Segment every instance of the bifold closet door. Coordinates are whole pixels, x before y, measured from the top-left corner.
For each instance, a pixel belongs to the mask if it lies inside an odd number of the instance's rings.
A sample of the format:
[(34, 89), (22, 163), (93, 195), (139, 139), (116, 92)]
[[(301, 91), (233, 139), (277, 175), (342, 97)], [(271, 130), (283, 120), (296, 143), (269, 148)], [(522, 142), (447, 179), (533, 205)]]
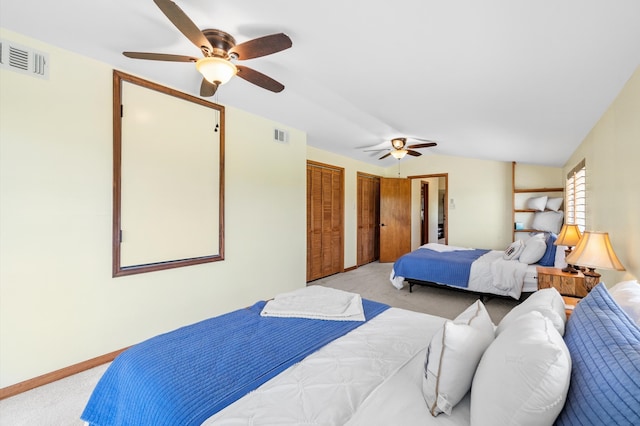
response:
[(344, 173), (343, 169), (308, 161), (307, 166), (307, 282), (343, 271), (344, 267), (344, 205)]

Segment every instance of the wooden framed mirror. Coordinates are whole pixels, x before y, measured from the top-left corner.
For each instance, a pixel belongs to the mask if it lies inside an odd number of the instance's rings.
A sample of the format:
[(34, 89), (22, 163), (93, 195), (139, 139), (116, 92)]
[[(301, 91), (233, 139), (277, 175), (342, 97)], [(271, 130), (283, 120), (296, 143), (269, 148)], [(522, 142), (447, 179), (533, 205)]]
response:
[(224, 107), (184, 93), (114, 70), (113, 81), (113, 277), (224, 260)]

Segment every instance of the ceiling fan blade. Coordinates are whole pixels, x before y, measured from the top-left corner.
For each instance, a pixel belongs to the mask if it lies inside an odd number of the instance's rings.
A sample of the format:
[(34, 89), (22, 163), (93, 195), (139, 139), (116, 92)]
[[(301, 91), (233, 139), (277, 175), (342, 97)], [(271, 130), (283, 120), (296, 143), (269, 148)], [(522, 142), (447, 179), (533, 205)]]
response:
[(420, 156), (423, 154), (417, 151), (414, 151), (410, 149), (408, 149), (407, 152), (408, 155), (415, 156)]
[(204, 97), (210, 97), (214, 95), (217, 90), (218, 86), (217, 84), (210, 82), (207, 80), (203, 78), (201, 85), (200, 91), (200, 95)]
[(165, 54), (157, 53), (135, 52), (123, 52), (123, 55), (127, 57), (136, 59), (155, 60), (161, 61), (182, 62), (195, 62), (199, 59), (192, 57), (183, 55)]
[(184, 12), (184, 11), (171, 0), (153, 0), (156, 4), (172, 23), (195, 45), (202, 50), (205, 56), (209, 56), (208, 53), (213, 52), (213, 47), (209, 41), (202, 32)]
[(244, 60), (251, 59), (268, 55), (290, 48), (293, 45), (291, 39), (283, 33), (278, 33), (254, 39), (237, 45), (230, 49), (229, 54), (235, 54), (239, 60)]
[(391, 152), (388, 153), (379, 158), (379, 160), (381, 160), (391, 155)]
[(431, 142), (429, 143), (416, 144), (408, 146), (407, 148), (412, 148), (416, 149), (419, 148), (423, 148), (435, 146), (438, 144), (434, 142)]
[(238, 65), (236, 70), (238, 70), (237, 75), (247, 81), (258, 86), (276, 93), (280, 92), (284, 89), (284, 85), (269, 77), (257, 71), (247, 67)]

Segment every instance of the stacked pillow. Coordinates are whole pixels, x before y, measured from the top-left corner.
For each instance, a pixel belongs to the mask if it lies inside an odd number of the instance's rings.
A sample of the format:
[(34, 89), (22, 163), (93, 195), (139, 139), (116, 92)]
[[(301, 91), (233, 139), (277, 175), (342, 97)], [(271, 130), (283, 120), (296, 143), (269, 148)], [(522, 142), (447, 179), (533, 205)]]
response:
[(506, 260), (517, 260), (524, 249), (524, 241), (520, 240), (516, 240), (507, 247), (502, 257)]
[(533, 219), (532, 226), (536, 230), (548, 232), (559, 233), (561, 229), (563, 221), (564, 215), (563, 211), (545, 211), (543, 212), (536, 212)]
[(490, 345), (494, 338), (494, 326), (483, 303), (478, 300), (452, 321), (447, 321), (443, 326), (433, 337), (429, 346), (424, 365), (423, 394), (431, 415), (436, 416), (441, 413), (451, 414), (452, 409), (469, 391), (478, 364), (486, 348)]
[(554, 327), (562, 337), (564, 334), (566, 319), (566, 314), (564, 301), (557, 289), (552, 287), (539, 290), (530, 295), (527, 299), (515, 307), (503, 317), (496, 329), (496, 335), (498, 335), (507, 328), (519, 317), (532, 311), (537, 311), (545, 317), (549, 319)]
[(557, 237), (555, 234), (551, 233), (547, 236), (543, 233), (539, 233), (526, 240), (517, 240), (510, 244), (505, 250), (503, 255), (503, 259), (508, 260), (518, 260), (522, 263), (530, 264), (539, 263), (543, 266), (554, 266), (556, 254), (556, 247), (554, 243)]
[(640, 285), (637, 280), (631, 280), (618, 283), (610, 289), (608, 290), (610, 294), (620, 307), (631, 319), (636, 325), (640, 326)]
[(554, 287), (536, 292), (506, 315), (495, 328), (482, 302), (477, 301), (454, 320), (446, 322), (438, 333), (433, 336), (426, 355), (423, 380), (423, 395), (433, 417), (443, 413), (450, 414), (458, 402), (471, 390), (471, 424), (496, 424), (551, 425), (563, 407), (569, 386), (571, 370), (571, 358), (562, 338), (566, 318), (563, 299)]
[(530, 238), (525, 241), (525, 245), (523, 250), (519, 257), (519, 261), (522, 263), (531, 264), (538, 262), (542, 258), (546, 251), (547, 247), (546, 242), (544, 238), (544, 234), (537, 234)]
[(558, 211), (562, 205), (563, 201), (563, 197), (556, 197), (541, 196), (537, 197), (532, 197), (526, 200), (526, 208), (528, 209), (540, 211), (550, 210), (553, 211)]
[(471, 424), (486, 425), (529, 425), (534, 426), (552, 425), (564, 405), (570, 382), (571, 368), (571, 357), (563, 340), (548, 318), (534, 310), (520, 316), (496, 337), (483, 356), (473, 380), (471, 392)]
[(547, 200), (546, 207), (547, 210), (558, 211), (562, 205), (563, 201), (563, 197), (556, 197), (558, 198), (553, 197), (549, 197)]
[(548, 197), (546, 196), (542, 196), (538, 197), (532, 197), (526, 200), (526, 208), (528, 209), (540, 211), (544, 211), (546, 208)]
[(561, 411), (565, 401), (569, 386), (571, 370), (571, 357), (562, 337), (565, 327), (566, 317), (563, 298), (554, 287), (537, 291), (503, 317), (496, 329), (496, 338), (486, 351), (479, 364), (472, 383), (471, 400), (471, 424), (486, 424), (551, 425)]
[(553, 233), (548, 233), (546, 240), (546, 249), (542, 257), (538, 260), (538, 264), (542, 266), (551, 267), (555, 266), (555, 262), (557, 247), (555, 243), (557, 239), (557, 235)]

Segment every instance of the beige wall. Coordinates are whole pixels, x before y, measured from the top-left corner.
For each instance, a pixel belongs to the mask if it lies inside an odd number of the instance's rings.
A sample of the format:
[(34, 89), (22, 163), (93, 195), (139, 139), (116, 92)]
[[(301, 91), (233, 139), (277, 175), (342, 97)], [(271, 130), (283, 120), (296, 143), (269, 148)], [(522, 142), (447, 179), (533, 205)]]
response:
[(424, 153), (423, 155), (404, 162), (401, 168), (402, 176), (410, 176), (446, 173), (448, 174), (448, 211), (448, 243), (451, 245), (491, 249), (501, 249), (507, 246), (511, 241), (511, 164), (497, 161), (478, 160), (459, 157), (443, 156)]
[(609, 108), (603, 115), (565, 165), (564, 176), (582, 159), (586, 159), (587, 181), (587, 230), (608, 232), (614, 249), (626, 269), (626, 272), (599, 270), (605, 283), (610, 286), (624, 279), (637, 279), (640, 275), (640, 175), (639, 171), (640, 151), (640, 68), (638, 68)]
[[(51, 79), (43, 80), (0, 69), (0, 388), (120, 349), (162, 332), (247, 305), (306, 284), (306, 244), (305, 186), (306, 134), (233, 108), (227, 108), (225, 218), (225, 261), (112, 279), (111, 275), (112, 79), (111, 66), (2, 30), (1, 37), (50, 53)], [(271, 141), (274, 126), (291, 131), (288, 145)]]

